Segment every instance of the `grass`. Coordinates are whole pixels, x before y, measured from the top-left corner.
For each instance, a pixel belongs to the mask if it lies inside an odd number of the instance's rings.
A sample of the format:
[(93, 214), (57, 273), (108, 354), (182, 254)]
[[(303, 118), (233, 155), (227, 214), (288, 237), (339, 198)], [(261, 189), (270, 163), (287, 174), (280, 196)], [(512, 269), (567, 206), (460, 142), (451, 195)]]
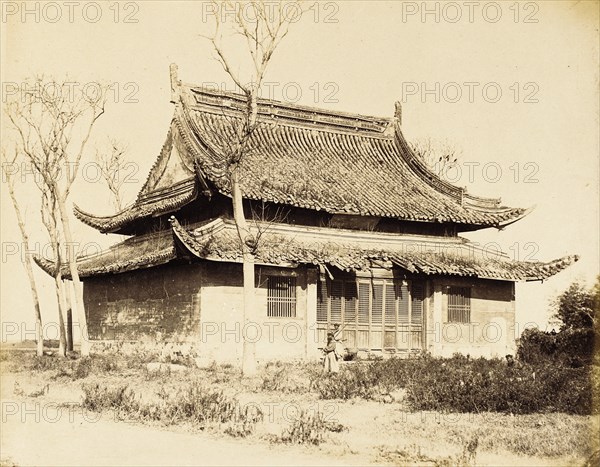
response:
[[(81, 394), (82, 406), (92, 411), (115, 411), (120, 417), (140, 423), (200, 430), (215, 430), (233, 437), (249, 437), (255, 442), (270, 442), (311, 446), (320, 445), (341, 454), (349, 452), (372, 452), (373, 458), (381, 462), (438, 465), (468, 465), (474, 461), (467, 448), (476, 439), (475, 455), (479, 458), (486, 453), (504, 453), (517, 456), (532, 456), (539, 459), (561, 459), (570, 454), (580, 464), (599, 448), (589, 434), (598, 430), (598, 417), (563, 413), (547, 406), (542, 412), (527, 414), (509, 411), (489, 411), (485, 406), (464, 412), (463, 404), (469, 392), (459, 390), (456, 400), (448, 398), (460, 411), (434, 406), (429, 402), (421, 406), (414, 403), (417, 390), (424, 391), (423, 401), (435, 400), (447, 388), (460, 388), (462, 380), (478, 398), (492, 396), (492, 408), (501, 398), (492, 393), (499, 387), (481, 376), (491, 371), (514, 377), (531, 376), (529, 367), (507, 368), (505, 363), (498, 361), (448, 359), (444, 360), (430, 359), (389, 360), (347, 363), (338, 375), (323, 375), (318, 363), (288, 363), (276, 362), (263, 366), (257, 376), (243, 379), (237, 367), (214, 364), (206, 368), (189, 367), (186, 372), (174, 374), (149, 372), (145, 366), (156, 355), (98, 355), (74, 360), (52, 357), (36, 357), (30, 352), (1, 352), (0, 359), (3, 374), (20, 381), (22, 391), (17, 395), (10, 384), (10, 397), (24, 397), (50, 382), (50, 392), (39, 397), (49, 399), (61, 390), (69, 394)], [(403, 387), (401, 400), (383, 397)], [(285, 416), (285, 405), (297, 408), (295, 417)], [(511, 391), (517, 388), (530, 390), (532, 383), (525, 385), (514, 384)], [(544, 385), (538, 373), (534, 384)], [(439, 453), (433, 449), (439, 444), (445, 446)], [(269, 413), (268, 407), (275, 407), (274, 413)], [(475, 384), (482, 387), (473, 391)]]
[(165, 425), (174, 425), (187, 422), (200, 429), (222, 425), (225, 432), (234, 436), (246, 436), (252, 433), (256, 424), (264, 419), (262, 411), (255, 406), (242, 406), (238, 400), (227, 395), (221, 390), (216, 390), (203, 385), (200, 381), (185, 382), (176, 389), (167, 389), (163, 386), (156, 393), (157, 398), (144, 401), (141, 393), (137, 392), (126, 385), (117, 386), (99, 383), (83, 384), (83, 407), (88, 410), (97, 411), (113, 409), (121, 419), (140, 421), (158, 421)]

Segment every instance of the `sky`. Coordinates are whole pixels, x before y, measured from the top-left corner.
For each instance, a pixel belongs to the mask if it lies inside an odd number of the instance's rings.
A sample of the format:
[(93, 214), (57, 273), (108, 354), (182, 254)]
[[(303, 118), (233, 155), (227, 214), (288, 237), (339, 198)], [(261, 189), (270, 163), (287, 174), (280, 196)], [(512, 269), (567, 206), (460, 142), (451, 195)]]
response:
[[(598, 2), (393, 2), (325, 1), (311, 4), (302, 19), (294, 23), (269, 64), (262, 96), (306, 105), (378, 116), (394, 116), (394, 102), (402, 102), (402, 130), (409, 141), (430, 138), (450, 144), (460, 150), (459, 171), (446, 173), (447, 178), (478, 196), (501, 197), (504, 205), (536, 208), (527, 217), (501, 231), (491, 229), (464, 235), (483, 245), (497, 245), (516, 259), (551, 260), (570, 254), (580, 254), (581, 261), (547, 281), (517, 285), (517, 323), (534, 322), (545, 328), (549, 315), (548, 301), (575, 280), (592, 284), (599, 271), (599, 157)], [(125, 187), (126, 198), (132, 202), (164, 142), (173, 110), (170, 100), (169, 64), (177, 63), (182, 82), (236, 89), (215, 58), (204, 36), (210, 32), (214, 17), (209, 2), (195, 1), (82, 2), (75, 5), (65, 2), (2, 2), (2, 102), (29, 77), (42, 74), (60, 81), (66, 78), (82, 88), (98, 82), (113, 83), (106, 114), (96, 126), (86, 159), (88, 167), (73, 189), (71, 201), (96, 214), (112, 214), (108, 192), (96, 176), (92, 160), (95, 149), (104, 150), (109, 136), (128, 146), (127, 157), (135, 164)], [(20, 336), (33, 322), (29, 289), (21, 259), (20, 239), (5, 182), (1, 187), (2, 222), (1, 305), (2, 340), (16, 338), (5, 323), (21, 323)], [(56, 321), (52, 281), (38, 270), (35, 275), (41, 289), (44, 320)], [(106, 246), (120, 237), (103, 235), (75, 220), (74, 234), (80, 243)], [(225, 40), (231, 59), (242, 77), (247, 76), (242, 46), (233, 39)], [(35, 225), (36, 209), (30, 202), (31, 181), (26, 175), (18, 192), (27, 206), (27, 220)], [(45, 241), (40, 229), (34, 229), (33, 239), (41, 250)], [(6, 120), (1, 127), (6, 136)]]

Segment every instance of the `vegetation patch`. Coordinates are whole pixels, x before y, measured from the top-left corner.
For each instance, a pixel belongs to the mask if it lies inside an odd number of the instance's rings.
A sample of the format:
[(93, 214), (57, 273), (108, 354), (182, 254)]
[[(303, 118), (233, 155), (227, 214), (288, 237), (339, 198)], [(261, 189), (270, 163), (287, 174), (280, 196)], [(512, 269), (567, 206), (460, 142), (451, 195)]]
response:
[(96, 411), (111, 409), (122, 418), (139, 421), (158, 421), (166, 425), (173, 425), (187, 422), (201, 429), (211, 426), (218, 425), (227, 433), (235, 436), (246, 436), (252, 433), (256, 424), (263, 419), (263, 414), (260, 408), (253, 403), (242, 407), (238, 400), (225, 395), (223, 391), (206, 387), (196, 381), (184, 383), (174, 391), (168, 391), (162, 386), (154, 400), (143, 401), (141, 396), (125, 385), (109, 386), (101, 383), (89, 384), (83, 384), (83, 407), (89, 410)]
[(323, 442), (326, 432), (339, 432), (344, 430), (343, 426), (336, 422), (326, 420), (325, 416), (321, 412), (307, 411), (302, 410), (297, 417), (293, 420), (288, 428), (284, 430), (280, 440), (285, 443), (298, 444), (307, 444), (318, 445)]

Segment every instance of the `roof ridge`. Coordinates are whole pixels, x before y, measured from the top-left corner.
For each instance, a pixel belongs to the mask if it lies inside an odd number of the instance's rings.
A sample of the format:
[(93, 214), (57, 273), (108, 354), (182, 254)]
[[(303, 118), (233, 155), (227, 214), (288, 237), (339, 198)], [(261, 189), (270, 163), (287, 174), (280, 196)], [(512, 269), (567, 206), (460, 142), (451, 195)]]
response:
[[(258, 98), (258, 113), (260, 119), (271, 119), (281, 124), (289, 123), (302, 124), (306, 127), (324, 131), (323, 125), (329, 125), (337, 129), (345, 129), (349, 131), (359, 131), (363, 134), (368, 133), (383, 134), (399, 119), (395, 117), (381, 117), (315, 107), (264, 98)], [(182, 95), (187, 95), (188, 105), (200, 107), (205, 111), (221, 114), (227, 113), (235, 115), (242, 113), (246, 103), (246, 97), (242, 94), (229, 91), (224, 91), (188, 84), (182, 84)]]

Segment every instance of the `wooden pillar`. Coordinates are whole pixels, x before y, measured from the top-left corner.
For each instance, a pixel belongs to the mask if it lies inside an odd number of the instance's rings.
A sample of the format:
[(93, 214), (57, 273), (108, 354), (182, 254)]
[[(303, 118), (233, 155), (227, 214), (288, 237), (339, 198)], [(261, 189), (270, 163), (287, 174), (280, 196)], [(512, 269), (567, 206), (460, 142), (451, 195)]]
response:
[(317, 269), (311, 268), (306, 268), (306, 282), (305, 333), (305, 357), (310, 360), (318, 360), (320, 356), (318, 337), (317, 320), (317, 282), (319, 279), (319, 274)]
[(412, 349), (412, 281), (409, 281), (407, 286), (408, 296), (408, 301), (407, 305), (408, 309), (408, 353), (410, 356)]
[(422, 322), (421, 347), (423, 351), (428, 350), (431, 339), (427, 331), (429, 325), (433, 318), (430, 316), (431, 310), (431, 281), (427, 280), (424, 283), (423, 301)]
[(441, 355), (442, 349), (442, 338), (443, 316), (443, 310), (442, 306), (443, 296), (441, 284), (434, 282), (433, 289), (433, 321), (430, 328), (430, 336), (433, 340), (433, 349), (432, 354), (436, 356)]

